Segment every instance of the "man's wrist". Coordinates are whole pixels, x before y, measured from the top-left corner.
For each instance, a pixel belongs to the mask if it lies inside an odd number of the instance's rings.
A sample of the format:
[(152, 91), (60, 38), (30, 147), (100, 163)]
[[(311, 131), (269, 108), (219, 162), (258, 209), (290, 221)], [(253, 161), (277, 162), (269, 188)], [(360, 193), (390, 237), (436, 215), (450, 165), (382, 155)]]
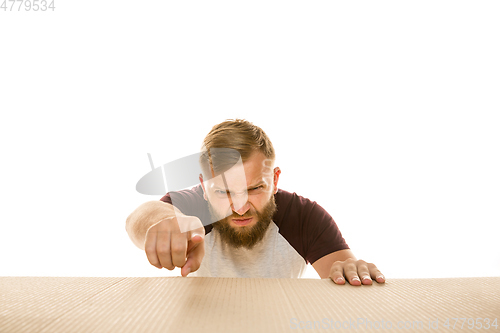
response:
[(141, 205), (128, 216), (126, 223), (126, 230), (134, 244), (141, 249), (144, 249), (144, 244), (147, 231), (154, 225), (161, 221), (163, 219), (175, 216), (181, 214), (179, 210), (174, 210), (173, 206), (167, 203), (160, 201), (150, 201)]

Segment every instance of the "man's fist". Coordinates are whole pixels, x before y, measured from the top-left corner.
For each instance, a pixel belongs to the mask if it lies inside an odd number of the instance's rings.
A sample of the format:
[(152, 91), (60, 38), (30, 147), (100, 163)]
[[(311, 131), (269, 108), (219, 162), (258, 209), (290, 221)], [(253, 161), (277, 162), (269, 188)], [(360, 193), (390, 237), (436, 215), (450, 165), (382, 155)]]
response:
[[(149, 228), (146, 233), (145, 244), (145, 251), (150, 264), (160, 269), (163, 267), (172, 270), (176, 267), (181, 267), (181, 275), (185, 277), (191, 272), (198, 270), (204, 256), (204, 243), (205, 231), (201, 222), (197, 217), (189, 216), (178, 216), (163, 219)], [(181, 230), (189, 230), (185, 232), (181, 232)]]

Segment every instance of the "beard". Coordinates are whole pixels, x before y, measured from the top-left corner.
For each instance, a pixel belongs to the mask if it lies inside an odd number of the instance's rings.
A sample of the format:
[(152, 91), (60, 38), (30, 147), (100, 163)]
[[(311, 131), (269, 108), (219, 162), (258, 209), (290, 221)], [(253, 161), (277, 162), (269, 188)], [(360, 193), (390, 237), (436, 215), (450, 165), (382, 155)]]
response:
[[(213, 227), (219, 232), (223, 241), (236, 248), (244, 247), (250, 249), (257, 243), (262, 240), (271, 222), (277, 208), (273, 194), (271, 197), (269, 201), (261, 211), (257, 211), (253, 206), (242, 216), (235, 213), (225, 218), (213, 223)], [(257, 223), (252, 226), (243, 226), (235, 228), (230, 225), (230, 220), (234, 218), (251, 218), (249, 217), (257, 218)], [(209, 201), (208, 206), (213, 219), (216, 219), (217, 214)]]

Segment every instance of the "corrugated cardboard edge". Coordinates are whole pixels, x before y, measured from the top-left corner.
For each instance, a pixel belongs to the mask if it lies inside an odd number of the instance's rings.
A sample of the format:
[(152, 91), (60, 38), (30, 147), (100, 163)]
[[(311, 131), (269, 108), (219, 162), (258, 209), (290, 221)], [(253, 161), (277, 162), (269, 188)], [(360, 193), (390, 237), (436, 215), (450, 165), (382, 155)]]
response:
[[(415, 331), (450, 332), (443, 324), (451, 318), (500, 318), (500, 277), (484, 278), (422, 279), (393, 279), (384, 284), (375, 283), (370, 286), (335, 285), (330, 279), (256, 279), (179, 277), (129, 278), (0, 278), (0, 332), (223, 332), (272, 332), (325, 331), (352, 329), (359, 332), (386, 329), (398, 329), (397, 325), (403, 325), (402, 329)], [(467, 325), (459, 329), (471, 332), (478, 328), (468, 329)]]

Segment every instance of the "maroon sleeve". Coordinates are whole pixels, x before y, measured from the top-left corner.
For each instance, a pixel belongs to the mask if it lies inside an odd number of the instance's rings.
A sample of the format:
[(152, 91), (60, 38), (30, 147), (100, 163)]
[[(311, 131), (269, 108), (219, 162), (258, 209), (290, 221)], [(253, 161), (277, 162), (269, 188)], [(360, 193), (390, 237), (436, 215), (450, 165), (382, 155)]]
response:
[(325, 209), (315, 202), (305, 198), (280, 189), (275, 196), (276, 203), (278, 208), (274, 217), (274, 221), (278, 227), (280, 233), (308, 263), (313, 263), (317, 260), (326, 255), (337, 251), (349, 248), (335, 222)]
[(206, 234), (212, 230), (210, 213), (208, 209), (208, 205), (203, 196), (203, 190), (200, 184), (190, 190), (174, 191), (168, 193), (159, 200), (166, 202), (173, 205), (177, 208), (185, 215), (191, 216), (195, 216), (199, 218), (205, 227)]

